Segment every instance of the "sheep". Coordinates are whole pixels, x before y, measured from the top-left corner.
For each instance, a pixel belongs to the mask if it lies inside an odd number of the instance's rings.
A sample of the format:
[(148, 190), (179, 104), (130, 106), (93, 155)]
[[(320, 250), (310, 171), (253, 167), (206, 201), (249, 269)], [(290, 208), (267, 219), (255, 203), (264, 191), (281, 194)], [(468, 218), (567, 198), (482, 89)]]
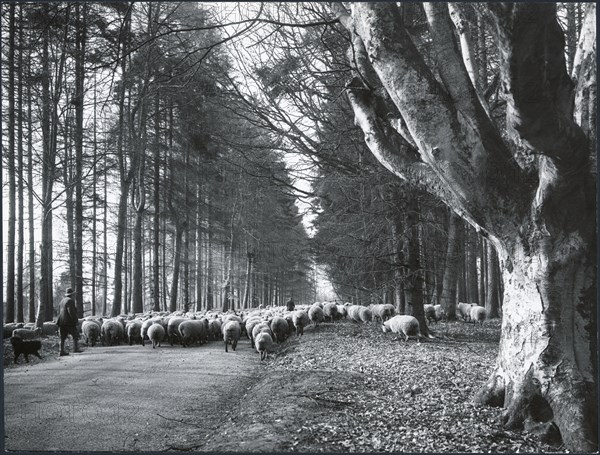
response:
[(417, 336), (417, 342), (420, 342), (421, 335), (419, 323), (415, 317), (407, 315), (397, 315), (382, 324), (382, 329), (384, 333), (390, 332), (394, 333), (403, 334), (406, 342), (410, 336)]
[(180, 323), (178, 327), (182, 346), (185, 347), (189, 346), (193, 343), (198, 342), (201, 344), (203, 344), (206, 337), (206, 329), (204, 323), (198, 320), (189, 319)]
[(101, 327), (99, 327), (97, 323), (93, 321), (84, 321), (82, 325), (82, 332), (85, 339), (86, 343), (91, 344), (92, 347), (95, 346), (96, 342), (100, 337), (101, 331)]
[(29, 363), (28, 355), (32, 354), (36, 356), (41, 359), (41, 357), (38, 351), (42, 348), (41, 340), (23, 340), (22, 338), (13, 336), (10, 340), (13, 347), (14, 353), (14, 363), (16, 364), (19, 356), (23, 354), (27, 363)]
[(229, 321), (232, 320), (239, 322), (240, 326), (243, 322), (242, 317), (239, 316), (235, 314), (228, 314), (224, 316), (222, 322), (224, 324)]
[(434, 305), (428, 304), (423, 305), (425, 316), (427, 320), (429, 323), (438, 321), (435, 308)]
[(176, 316), (172, 316), (174, 317), (169, 318), (167, 325), (167, 334), (169, 341), (170, 345), (172, 346), (175, 340), (180, 340), (179, 325), (188, 319), (182, 317)]
[(289, 313), (287, 314), (286, 314), (284, 318), (285, 318), (288, 324), (288, 334), (290, 334), (295, 331), (295, 326), (293, 320), (293, 313)]
[(56, 335), (58, 334), (58, 330), (59, 330), (58, 326), (55, 322), (49, 321), (45, 322), (44, 321), (42, 328), (42, 332), (45, 336)]
[(337, 319), (341, 319), (346, 318), (347, 314), (347, 311), (346, 306), (338, 304), (337, 307)]
[(270, 327), (268, 322), (264, 321), (262, 321), (262, 322), (254, 326), (252, 330), (252, 340), (255, 340), (258, 333), (263, 332), (268, 332), (273, 339), (274, 335)]
[(165, 331), (163, 325), (158, 322), (154, 322), (148, 329), (147, 334), (152, 343), (153, 350), (158, 345), (159, 348), (163, 339), (165, 335)]
[(479, 322), (482, 326), (485, 319), (486, 321), (487, 316), (487, 312), (485, 308), (481, 306), (475, 305), (471, 307), (470, 312), (470, 320), (474, 323)]
[(358, 311), (359, 317), (362, 322), (365, 323), (371, 322), (372, 318), (372, 313), (370, 309), (366, 307), (361, 306)]
[(230, 320), (222, 326), (223, 337), (225, 345), (225, 352), (228, 352), (228, 343), (231, 343), (233, 351), (235, 351), (241, 334), (241, 323), (236, 320)]
[(322, 304), (324, 303), (319, 302), (315, 302), (312, 306), (317, 306), (321, 308), (322, 310), (324, 305)]
[[(147, 331), (152, 324), (155, 323), (161, 323), (162, 326), (162, 321), (160, 317), (153, 317), (148, 319), (147, 319), (142, 322), (141, 336), (142, 338), (142, 346), (144, 346), (144, 342), (146, 338), (150, 338), (147, 335)], [(164, 325), (163, 328), (165, 328)]]
[(134, 341), (141, 341), (141, 337), (142, 321), (135, 319), (127, 322), (126, 327), (126, 332), (130, 347)]
[(308, 314), (310, 321), (315, 325), (313, 326), (318, 327), (319, 323), (323, 322), (324, 318), (325, 317), (324, 312), (321, 306), (315, 304), (310, 307)]
[(306, 311), (302, 310), (298, 310), (293, 313), (293, 321), (296, 331), (297, 335), (302, 336), (304, 331), (304, 327), (308, 325), (309, 321), (309, 317)]
[(359, 312), (361, 307), (360, 305), (351, 305), (347, 307), (347, 318), (353, 321), (354, 322), (361, 322), (360, 316)]
[(395, 315), (395, 309), (394, 305), (390, 304), (375, 304), (370, 307), (374, 321), (380, 320), (383, 322), (389, 319)]
[(212, 340), (217, 341), (221, 339), (222, 339), (222, 325), (221, 320), (217, 318), (218, 319), (211, 319), (209, 322), (209, 335)]
[(110, 347), (114, 344), (119, 344), (122, 328), (121, 324), (113, 319), (109, 319), (104, 321), (102, 325), (101, 332), (101, 340), (103, 345), (108, 344)]
[(255, 347), (257, 351), (261, 356), (261, 361), (266, 360), (268, 356), (268, 352), (272, 349), (273, 344), (273, 340), (269, 334), (265, 332), (262, 332), (257, 335), (255, 342)]
[(464, 321), (470, 321), (470, 317), (471, 307), (476, 305), (472, 303), (458, 303), (457, 308), (457, 316), (460, 316), (463, 320)]
[(326, 304), (325, 304), (323, 308), (324, 315), (326, 319), (332, 322), (336, 320), (338, 311), (337, 306), (335, 303), (330, 302)]
[(259, 316), (254, 316), (247, 319), (245, 325), (246, 333), (252, 344), (253, 342), (252, 334), (253, 332), (253, 328), (257, 325), (264, 321)]
[(271, 331), (273, 332), (276, 342), (281, 343), (286, 339), (289, 333), (289, 328), (288, 323), (283, 317), (275, 316), (270, 324)]
[(30, 340), (35, 339), (40, 337), (42, 333), (42, 329), (38, 327), (34, 330), (26, 329), (24, 328), (14, 329), (12, 333), (12, 337), (15, 338), (15, 337), (19, 338), (23, 340)]

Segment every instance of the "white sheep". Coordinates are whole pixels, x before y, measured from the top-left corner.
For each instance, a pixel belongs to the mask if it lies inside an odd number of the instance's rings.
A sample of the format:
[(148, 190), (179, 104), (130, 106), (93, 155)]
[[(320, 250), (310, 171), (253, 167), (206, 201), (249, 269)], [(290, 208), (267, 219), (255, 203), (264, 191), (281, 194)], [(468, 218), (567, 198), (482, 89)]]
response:
[(338, 308), (336, 304), (332, 302), (329, 302), (324, 305), (323, 310), (326, 319), (327, 319), (332, 322), (338, 319)]
[(142, 320), (135, 319), (127, 321), (126, 326), (126, 333), (130, 347), (134, 341), (142, 340), (141, 339)]
[(225, 347), (225, 352), (228, 352), (228, 343), (231, 343), (233, 351), (235, 351), (239, 340), (241, 335), (241, 324), (238, 320), (231, 319), (222, 326), (222, 330)]
[(324, 317), (325, 317), (324, 312), (321, 306), (315, 304), (310, 307), (308, 314), (310, 320), (314, 325), (316, 328), (322, 321), (323, 323)]
[(303, 335), (304, 327), (308, 325), (309, 321), (309, 317), (307, 312), (303, 310), (296, 310), (292, 316), (297, 335)]
[(457, 316), (461, 317), (464, 321), (470, 321), (470, 316), (471, 308), (476, 305), (472, 303), (458, 303), (457, 308)]
[(382, 329), (384, 333), (390, 332), (394, 333), (403, 334), (406, 342), (410, 336), (414, 336), (417, 338), (417, 342), (420, 342), (421, 335), (419, 323), (415, 317), (407, 315), (397, 315), (382, 324)]
[(256, 350), (260, 353), (261, 357), (261, 361), (266, 360), (268, 356), (268, 352), (272, 349), (273, 341), (271, 337), (268, 333), (264, 332), (260, 332), (256, 337), (255, 342), (255, 346)]
[(287, 337), (289, 333), (289, 326), (287, 320), (279, 316), (275, 316), (271, 321), (270, 326), (271, 330), (273, 333), (275, 339), (278, 343), (282, 343)]
[(163, 339), (165, 335), (165, 331), (163, 325), (155, 321), (148, 329), (147, 336), (151, 340), (153, 349), (157, 346), (160, 347)]
[(470, 312), (470, 320), (474, 323), (479, 322), (482, 326), (485, 319), (486, 321), (487, 316), (487, 312), (485, 308), (481, 306), (475, 305), (471, 307)]
[(372, 313), (370, 309), (366, 307), (361, 306), (358, 311), (358, 313), (360, 320), (364, 323), (366, 323), (371, 322), (372, 318)]
[(95, 346), (96, 342), (100, 337), (101, 331), (101, 327), (94, 321), (85, 320), (82, 324), (82, 333), (87, 344), (91, 344), (91, 346)]
[(181, 341), (181, 345), (184, 347), (190, 346), (193, 343), (198, 342), (201, 344), (203, 344), (206, 338), (206, 329), (205, 325), (202, 321), (193, 319), (189, 319), (180, 323), (178, 327), (180, 335)]

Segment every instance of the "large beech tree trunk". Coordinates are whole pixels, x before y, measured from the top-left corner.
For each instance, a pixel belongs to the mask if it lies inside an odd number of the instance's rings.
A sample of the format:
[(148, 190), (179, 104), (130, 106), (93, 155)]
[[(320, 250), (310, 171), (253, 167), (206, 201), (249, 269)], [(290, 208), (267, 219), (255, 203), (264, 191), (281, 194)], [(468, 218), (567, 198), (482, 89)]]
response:
[[(493, 27), (500, 58), (500, 78), (507, 107), (506, 125), (510, 138), (506, 140), (486, 113), (463, 59), (446, 3), (431, 3), (423, 5), (431, 33), (431, 46), (438, 73), (434, 75), (403, 26), (396, 3), (353, 3), (348, 13), (340, 3), (333, 5), (343, 26), (350, 32), (358, 75), (348, 86), (348, 97), (368, 147), (385, 166), (397, 175), (437, 195), (495, 245), (503, 266), (504, 291), (502, 333), (498, 358), (489, 381), (476, 396), (479, 402), (504, 406), (506, 426), (537, 431), (551, 439), (559, 433), (565, 446), (572, 451), (597, 451), (596, 235), (593, 136), (589, 118), (595, 110), (595, 95), (586, 82), (595, 77), (595, 20), (595, 4), (588, 4), (573, 71), (574, 83), (567, 73), (564, 52), (564, 34), (556, 18), (556, 4), (540, 3), (487, 4), (485, 13)], [(537, 157), (537, 172), (529, 172), (514, 153), (515, 142), (520, 141)], [(382, 98), (381, 87), (391, 102)]]

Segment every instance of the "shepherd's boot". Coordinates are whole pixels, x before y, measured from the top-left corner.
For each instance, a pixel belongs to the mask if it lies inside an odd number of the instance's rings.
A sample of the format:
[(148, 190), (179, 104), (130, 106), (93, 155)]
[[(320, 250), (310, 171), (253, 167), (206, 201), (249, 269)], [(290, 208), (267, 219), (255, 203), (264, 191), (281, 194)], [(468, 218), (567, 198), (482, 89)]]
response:
[(79, 342), (78, 340), (74, 340), (74, 350), (72, 350), (76, 353), (81, 353), (84, 351), (79, 348)]
[(60, 346), (60, 351), (59, 356), (66, 356), (70, 354), (64, 350), (65, 340), (63, 339), (61, 339)]

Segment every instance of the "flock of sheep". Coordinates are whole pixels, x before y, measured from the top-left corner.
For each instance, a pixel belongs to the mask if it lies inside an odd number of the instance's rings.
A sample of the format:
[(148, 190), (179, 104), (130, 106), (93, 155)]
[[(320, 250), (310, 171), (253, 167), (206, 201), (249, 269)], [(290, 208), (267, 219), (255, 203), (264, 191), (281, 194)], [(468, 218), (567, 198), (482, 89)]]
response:
[[(305, 327), (311, 324), (316, 327), (323, 322), (332, 322), (345, 319), (358, 323), (381, 322), (383, 331), (403, 335), (405, 340), (414, 337), (419, 341), (422, 336), (419, 323), (415, 317), (407, 315), (395, 315), (395, 307), (390, 304), (379, 304), (367, 306), (324, 302), (317, 302), (309, 306), (303, 305), (296, 308), (276, 307), (252, 309), (239, 314), (232, 311), (224, 313), (214, 311), (191, 313), (177, 312), (173, 313), (155, 312), (106, 318), (92, 316), (80, 319), (78, 327), (85, 342), (92, 347), (99, 341), (102, 345), (115, 345), (126, 341), (130, 345), (138, 343), (143, 346), (149, 340), (153, 348), (160, 347), (162, 342), (167, 341), (172, 345), (177, 343), (184, 347), (215, 341), (224, 342), (225, 352), (230, 345), (234, 352), (241, 336), (245, 333), (263, 361), (272, 350), (275, 343), (281, 343), (294, 332), (299, 336), (303, 335)], [(35, 329), (34, 324), (4, 324), (4, 338), (10, 337), (14, 347), (23, 341), (39, 338), (42, 334), (53, 335), (58, 334), (58, 326), (52, 322), (45, 322), (42, 328)], [(486, 317), (486, 309), (474, 304), (458, 303), (456, 315), (466, 321), (483, 323)], [(427, 322), (437, 322), (444, 318), (442, 307), (438, 305), (424, 305)], [(15, 350), (15, 364), (18, 355)]]

